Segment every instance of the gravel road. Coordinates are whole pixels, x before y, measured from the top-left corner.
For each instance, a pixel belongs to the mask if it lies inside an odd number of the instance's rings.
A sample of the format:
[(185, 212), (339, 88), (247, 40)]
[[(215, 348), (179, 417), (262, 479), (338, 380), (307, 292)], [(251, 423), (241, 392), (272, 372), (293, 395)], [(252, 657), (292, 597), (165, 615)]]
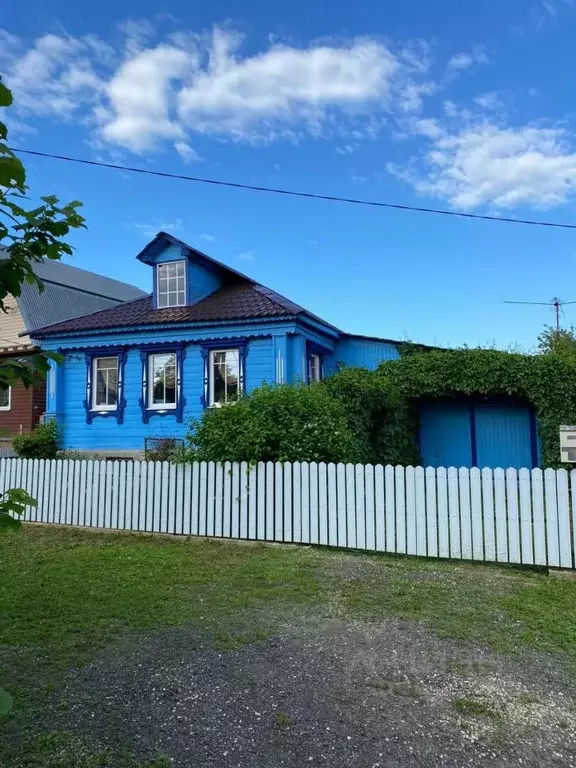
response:
[(226, 652), (215, 651), (209, 637), (190, 629), (165, 630), (136, 641), (133, 637), (101, 652), (91, 665), (73, 674), (62, 696), (66, 709), (51, 726), (89, 733), (102, 744), (127, 745), (140, 760), (162, 752), (179, 768), (194, 766), (226, 768), (301, 768), (305, 766), (360, 768), (440, 766), (576, 766), (576, 689), (565, 672), (564, 661), (551, 655), (527, 653), (509, 658), (474, 646), (440, 639), (420, 625), (390, 620), (375, 624), (336, 619), (327, 620), (307, 615), (287, 623), (267, 641)]

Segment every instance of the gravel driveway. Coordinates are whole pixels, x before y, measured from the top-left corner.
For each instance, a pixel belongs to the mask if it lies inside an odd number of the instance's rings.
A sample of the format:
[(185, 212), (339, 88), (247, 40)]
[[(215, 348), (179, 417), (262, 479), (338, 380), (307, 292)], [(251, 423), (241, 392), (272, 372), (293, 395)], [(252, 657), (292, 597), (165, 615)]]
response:
[(224, 653), (214, 649), (209, 638), (189, 629), (164, 630), (135, 641), (133, 637), (100, 653), (91, 665), (73, 674), (61, 697), (67, 709), (52, 726), (88, 733), (103, 744), (129, 745), (135, 756), (143, 759), (158, 752), (169, 757), (175, 767), (264, 768), (315, 766), (374, 768), (386, 766), (576, 766), (576, 690), (564, 671), (564, 662), (552, 655), (527, 653), (511, 658), (465, 644), (440, 639), (420, 625), (390, 619), (378, 624), (305, 615), (286, 624), (268, 641)]

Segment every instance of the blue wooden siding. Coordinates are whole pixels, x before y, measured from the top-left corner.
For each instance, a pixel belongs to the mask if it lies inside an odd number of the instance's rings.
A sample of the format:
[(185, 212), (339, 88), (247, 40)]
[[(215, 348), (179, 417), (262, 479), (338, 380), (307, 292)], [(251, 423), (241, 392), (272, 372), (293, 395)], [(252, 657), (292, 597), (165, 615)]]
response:
[[(86, 365), (84, 352), (72, 352), (67, 354), (63, 369), (65, 381), (63, 402), (64, 422), (64, 438), (66, 447), (81, 450), (143, 450), (145, 437), (184, 437), (188, 430), (190, 420), (199, 417), (203, 410), (202, 400), (204, 389), (204, 364), (199, 343), (186, 345), (186, 353), (182, 374), (184, 395), (186, 399), (183, 423), (177, 423), (175, 415), (170, 413), (164, 415), (152, 414), (148, 424), (143, 423), (139, 402), (142, 390), (142, 364), (138, 348), (130, 349), (126, 360), (124, 396), (126, 400), (123, 425), (118, 425), (113, 416), (95, 416), (91, 424), (86, 424), (86, 413), (83, 405), (86, 395)], [(271, 355), (273, 340), (269, 337), (250, 339), (247, 348), (245, 388), (249, 391), (266, 380), (273, 381), (274, 374)]]
[(481, 403), (475, 406), (475, 422), (477, 458), (478, 466), (501, 467), (531, 468), (537, 465), (537, 458), (534, 454), (532, 427), (533, 415), (528, 407), (508, 407), (498, 404), (494, 405)]
[(381, 361), (397, 359), (399, 356), (398, 348), (393, 344), (388, 342), (375, 339), (349, 336), (344, 336), (338, 342), (333, 356), (335, 363), (343, 363), (347, 366), (362, 367), (372, 370), (376, 369)]
[(472, 451), (470, 421), (470, 412), (468, 404), (439, 403), (423, 406), (420, 412), (420, 448), (423, 464), (427, 466), (472, 466)]
[(420, 447), (423, 463), (427, 466), (462, 466), (531, 468), (537, 466), (539, 461), (537, 439), (533, 412), (528, 406), (487, 401), (478, 403), (440, 402), (423, 405), (420, 411)]

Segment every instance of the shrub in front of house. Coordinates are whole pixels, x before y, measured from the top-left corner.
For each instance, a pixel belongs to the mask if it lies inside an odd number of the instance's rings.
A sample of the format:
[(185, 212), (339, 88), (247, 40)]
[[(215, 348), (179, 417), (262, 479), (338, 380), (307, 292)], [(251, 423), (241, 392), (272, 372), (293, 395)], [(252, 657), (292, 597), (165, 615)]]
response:
[(349, 429), (357, 439), (361, 455), (360, 459), (363, 463), (400, 464), (418, 464), (418, 450), (415, 438), (416, 425), (413, 411), (394, 383), (378, 373), (365, 368), (343, 367), (335, 374), (324, 381), (323, 385), (333, 397), (341, 403), (346, 411)]
[(12, 440), (13, 447), (18, 457), (29, 459), (58, 459), (61, 440), (60, 428), (58, 424), (55, 420), (50, 420), (45, 423), (37, 425), (32, 432), (15, 437)]
[(294, 461), (354, 462), (362, 460), (362, 451), (358, 439), (349, 426), (348, 415), (344, 406), (322, 383), (272, 386), (262, 385), (236, 403), (218, 408), (207, 409), (201, 418), (193, 422), (187, 440), (186, 458), (190, 460), (223, 461)]

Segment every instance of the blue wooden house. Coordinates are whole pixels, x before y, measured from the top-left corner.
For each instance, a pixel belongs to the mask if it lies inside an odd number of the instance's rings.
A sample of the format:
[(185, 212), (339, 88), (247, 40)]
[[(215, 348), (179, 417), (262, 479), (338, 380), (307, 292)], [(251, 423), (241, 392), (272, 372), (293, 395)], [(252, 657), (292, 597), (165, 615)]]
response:
[[(142, 455), (146, 438), (183, 438), (192, 418), (200, 416), (204, 409), (230, 403), (263, 382), (276, 383), (317, 380), (334, 372), (340, 364), (374, 369), (382, 360), (398, 358), (398, 344), (390, 340), (347, 334), (284, 297), (162, 231), (136, 257), (149, 266), (153, 293), (118, 306), (48, 326), (35, 332), (35, 337), (44, 349), (61, 352), (64, 361), (52, 365), (47, 390), (47, 414), (62, 423), (65, 447), (107, 457)], [(421, 442), (424, 462), (433, 465), (493, 465), (493, 440), (501, 445), (497, 463), (507, 466), (532, 466), (536, 461), (532, 412), (525, 405), (495, 403), (491, 409), (474, 411), (472, 431), (470, 406), (461, 411), (456, 404), (435, 404), (423, 410)], [(478, 453), (477, 434), (492, 435)]]

